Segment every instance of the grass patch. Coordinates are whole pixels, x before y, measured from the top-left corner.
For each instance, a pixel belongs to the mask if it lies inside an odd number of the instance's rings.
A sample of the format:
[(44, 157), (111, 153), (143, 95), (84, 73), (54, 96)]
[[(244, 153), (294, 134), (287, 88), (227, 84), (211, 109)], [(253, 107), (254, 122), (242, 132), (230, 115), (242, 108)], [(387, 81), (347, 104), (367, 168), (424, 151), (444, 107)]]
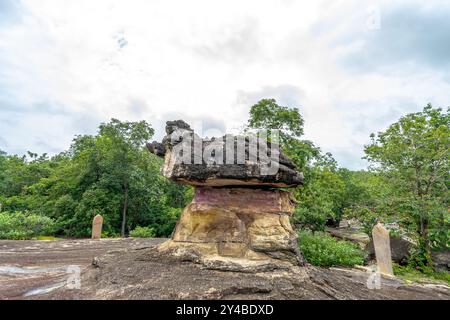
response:
[(130, 232), (130, 236), (136, 238), (150, 238), (155, 237), (155, 232), (153, 228), (149, 227), (141, 227), (139, 226)]
[(409, 266), (401, 266), (397, 264), (394, 264), (393, 267), (394, 274), (400, 278), (407, 281), (422, 283), (443, 283), (450, 286), (450, 272), (422, 272), (413, 268)]
[(317, 232), (314, 234), (309, 231), (303, 230), (299, 232), (299, 246), (308, 262), (316, 266), (328, 267), (335, 266), (353, 266), (357, 264), (363, 265), (366, 253), (355, 244), (348, 241), (339, 240), (327, 234)]
[(61, 240), (63, 239), (51, 236), (36, 236), (38, 237), (34, 238), (35, 240), (48, 241), (54, 241)]

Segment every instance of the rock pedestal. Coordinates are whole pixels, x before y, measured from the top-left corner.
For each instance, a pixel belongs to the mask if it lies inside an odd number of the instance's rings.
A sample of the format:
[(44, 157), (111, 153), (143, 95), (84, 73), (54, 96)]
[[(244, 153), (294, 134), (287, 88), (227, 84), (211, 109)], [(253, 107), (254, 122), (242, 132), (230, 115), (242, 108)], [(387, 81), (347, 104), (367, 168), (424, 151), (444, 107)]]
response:
[(186, 248), (195, 249), (204, 256), (211, 256), (230, 257), (257, 261), (272, 260), (284, 260), (296, 265), (300, 263), (296, 234), (291, 227), (289, 218), (293, 211), (293, 205), (288, 192), (276, 190), (248, 189), (244, 188), (197, 188), (192, 202), (185, 208), (173, 234), (170, 246), (180, 246)]
[[(281, 153), (280, 158), (282, 162), (279, 170), (272, 175), (259, 175), (260, 162), (249, 161), (249, 152), (246, 153), (246, 160), (241, 163), (208, 163), (192, 153), (192, 161), (196, 156), (198, 164), (178, 161), (184, 152), (174, 151), (177, 145), (187, 144), (180, 138), (180, 132), (175, 138), (170, 134), (180, 127), (191, 138), (193, 134), (188, 125), (181, 121), (168, 122), (166, 129), (167, 135), (161, 144), (154, 142), (149, 145), (149, 150), (157, 155), (165, 157), (165, 163), (162, 171), (165, 176), (179, 183), (195, 185), (195, 194), (193, 200), (184, 210), (176, 226), (171, 239), (159, 246), (159, 250), (204, 264), (210, 268), (224, 270), (260, 270), (286, 268), (305, 264), (298, 247), (297, 236), (290, 224), (289, 219), (294, 210), (294, 201), (290, 192), (276, 189), (277, 186), (288, 187), (300, 184), (303, 176), (296, 171), (293, 163)], [(208, 146), (208, 142), (202, 140), (201, 144)], [(226, 158), (226, 150), (222, 153)]]

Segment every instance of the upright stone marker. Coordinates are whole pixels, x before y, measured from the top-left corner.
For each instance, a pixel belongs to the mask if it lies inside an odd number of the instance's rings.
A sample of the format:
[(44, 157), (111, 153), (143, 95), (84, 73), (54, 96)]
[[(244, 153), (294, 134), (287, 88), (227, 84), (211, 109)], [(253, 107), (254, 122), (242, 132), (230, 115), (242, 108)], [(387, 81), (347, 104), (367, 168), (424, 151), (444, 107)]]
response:
[(92, 229), (92, 239), (100, 239), (101, 237), (102, 228), (103, 218), (101, 215), (96, 215), (93, 220)]
[(392, 264), (390, 243), (389, 232), (382, 224), (378, 223), (374, 227), (372, 231), (373, 240), (378, 269), (380, 273), (393, 276), (393, 271)]

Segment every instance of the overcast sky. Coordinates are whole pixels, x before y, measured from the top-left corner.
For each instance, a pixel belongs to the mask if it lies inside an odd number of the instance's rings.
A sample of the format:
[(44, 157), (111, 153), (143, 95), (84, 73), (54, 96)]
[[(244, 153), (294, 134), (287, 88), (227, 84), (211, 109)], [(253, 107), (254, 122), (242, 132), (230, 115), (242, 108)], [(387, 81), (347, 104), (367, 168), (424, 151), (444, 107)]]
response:
[(380, 131), (406, 113), (418, 111), (429, 102), (446, 108), (450, 103), (450, 1), (444, 1), (313, 1), (232, 1), (64, 0), (0, 0), (0, 149), (13, 153), (23, 154), (27, 151), (54, 154), (67, 149), (75, 134), (94, 134), (99, 124), (113, 118), (131, 121), (145, 119), (157, 130), (156, 138), (162, 138), (164, 121), (178, 119), (196, 122), (202, 121), (203, 128), (234, 132), (246, 123), (250, 106), (262, 98), (275, 98), (281, 105), (299, 108), (305, 119), (305, 137), (334, 155), (340, 165), (354, 169), (364, 168), (363, 145), (368, 143), (370, 133)]

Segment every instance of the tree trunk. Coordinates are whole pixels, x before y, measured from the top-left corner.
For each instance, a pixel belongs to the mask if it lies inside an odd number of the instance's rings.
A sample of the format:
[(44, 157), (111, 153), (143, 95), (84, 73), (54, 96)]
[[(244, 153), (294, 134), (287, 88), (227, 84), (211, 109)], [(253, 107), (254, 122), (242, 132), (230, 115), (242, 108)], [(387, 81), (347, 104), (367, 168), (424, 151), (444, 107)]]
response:
[(431, 258), (431, 252), (429, 236), (429, 222), (427, 218), (421, 217), (419, 220), (419, 224), (417, 232), (418, 232), (419, 236), (419, 247), (422, 253), (421, 259), (422, 258), (421, 264), (422, 263), (427, 266), (431, 266), (432, 263)]
[(428, 252), (426, 253), (430, 253), (429, 231), (428, 224), (428, 219), (424, 218), (421, 219), (420, 232), (420, 236), (423, 242), (424, 246), (424, 249)]
[(128, 185), (125, 186), (124, 195), (124, 204), (122, 212), (122, 218), (121, 235), (122, 237), (126, 237), (125, 236), (126, 216), (128, 207)]

